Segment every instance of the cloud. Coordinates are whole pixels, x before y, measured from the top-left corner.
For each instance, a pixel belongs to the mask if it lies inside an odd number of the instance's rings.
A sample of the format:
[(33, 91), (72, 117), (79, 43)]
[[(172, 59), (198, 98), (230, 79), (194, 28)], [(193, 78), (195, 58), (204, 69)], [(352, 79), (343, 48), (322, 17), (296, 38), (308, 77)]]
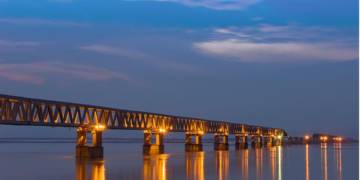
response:
[(41, 43), (33, 41), (13, 41), (1, 40), (0, 38), (0, 47), (32, 47), (40, 45)]
[(93, 45), (89, 45), (81, 46), (80, 49), (90, 51), (107, 55), (124, 57), (128, 58), (132, 60), (139, 60), (145, 63), (155, 67), (166, 69), (172, 69), (181, 71), (192, 72), (198, 72), (198, 69), (197, 69), (190, 65), (178, 62), (165, 60), (156, 56), (151, 55), (138, 50), (129, 49), (118, 46), (105, 45), (101, 44), (91, 44)]
[(254, 17), (250, 19), (253, 21), (262, 21), (263, 19), (263, 17), (257, 16)]
[[(201, 7), (216, 10), (240, 10), (257, 3), (261, 1), (259, 0), (147, 0), (149, 1), (166, 2), (170, 2), (177, 3), (192, 7)], [(140, 0), (127, 0), (130, 1), (142, 1)]]
[(258, 28), (260, 32), (281, 32), (288, 31), (292, 28), (296, 28), (295, 27), (288, 25), (273, 25), (267, 24), (263, 24), (258, 27)]
[(327, 61), (341, 61), (357, 59), (357, 52), (352, 48), (342, 44), (327, 43), (323, 42), (319, 43), (299, 42), (251, 42), (234, 39), (228, 39), (224, 40), (219, 40), (197, 43), (193, 46), (205, 53), (224, 57), (235, 58), (235, 61), (248, 62), (269, 62), (314, 61), (322, 60)]
[(62, 3), (71, 3), (75, 0), (49, 0), (49, 2)]
[(87, 23), (84, 23), (71, 21), (55, 20), (45, 19), (27, 18), (0, 18), (0, 23), (6, 24), (25, 25), (41, 25), (56, 26), (75, 27), (87, 27), (91, 26)]
[(214, 32), (219, 34), (230, 35), (238, 37), (245, 38), (249, 37), (251, 36), (247, 34), (242, 32), (237, 32), (230, 29), (224, 28), (216, 28), (214, 31)]
[(39, 84), (37, 85), (43, 84), (45, 80), (41, 77), (37, 75), (31, 74), (30, 73), (18, 72), (15, 70), (8, 67), (0, 65), (0, 78), (2, 78), (14, 81), (20, 82), (24, 82), (32, 84)]
[(241, 62), (292, 62), (315, 61), (344, 61), (358, 59), (358, 53), (356, 43), (352, 41), (349, 37), (343, 36), (339, 33), (330, 29), (322, 29), (318, 27), (303, 28), (289, 25), (289, 26), (262, 25), (255, 27), (247, 27), (242, 29), (232, 28), (218, 28), (213, 30), (216, 36), (208, 40), (193, 43), (193, 48), (197, 51), (210, 56), (214, 56), (222, 60), (229, 60)]
[(329, 40), (329, 36), (333, 38), (335, 34), (338, 38), (343, 39), (347, 37), (340, 37), (343, 32), (339, 33), (336, 29), (320, 27), (301, 27), (294, 25), (278, 25), (264, 24), (260, 24), (255, 26), (250, 26), (239, 28), (235, 27), (225, 28), (216, 28), (212, 30), (215, 34), (215, 38), (237, 38), (249, 40), (276, 41), (291, 41), (300, 40), (304, 41), (311, 40), (318, 40), (326, 38)]
[(126, 75), (106, 69), (102, 68), (94, 67), (86, 65), (68, 64), (60, 63), (56, 62), (52, 63), (46, 62), (36, 62), (38, 63), (16, 64), (0, 64), (0, 78), (8, 79), (9, 80), (28, 83), (35, 84), (43, 84), (48, 78), (56, 75), (60, 75), (66, 78), (101, 81), (104, 80), (116, 79), (120, 80), (129, 81), (129, 79)]
[(80, 49), (96, 52), (104, 54), (120, 56), (128, 57), (130, 58), (145, 59), (150, 58), (150, 56), (139, 51), (127, 49), (120, 47), (111, 46), (107, 45), (98, 44), (95, 44), (91, 45), (81, 46)]

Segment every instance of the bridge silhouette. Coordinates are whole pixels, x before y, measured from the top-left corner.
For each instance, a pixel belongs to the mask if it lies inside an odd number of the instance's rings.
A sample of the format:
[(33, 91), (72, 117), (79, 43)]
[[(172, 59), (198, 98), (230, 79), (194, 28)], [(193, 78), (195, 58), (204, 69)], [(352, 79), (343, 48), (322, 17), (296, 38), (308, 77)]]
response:
[[(217, 121), (198, 118), (178, 116), (147, 112), (111, 108), (107, 107), (64, 102), (14, 96), (0, 94), (0, 124), (7, 125), (38, 126), (61, 127), (71, 127), (76, 128), (77, 134), (76, 156), (80, 158), (98, 158), (103, 156), (102, 137), (102, 133), (107, 129), (130, 130), (140, 130), (144, 131), (144, 143), (143, 148), (144, 154), (160, 153), (164, 152), (164, 146), (163, 139), (165, 134), (169, 132), (185, 132), (185, 151), (202, 151), (202, 136), (205, 134), (214, 134), (214, 150), (228, 150), (229, 145), (228, 140), (228, 135), (234, 135), (236, 148), (239, 149), (248, 147), (248, 141), (251, 140), (251, 145), (255, 147), (261, 147), (264, 145), (272, 146), (281, 145), (282, 139), (286, 134), (285, 130), (278, 128), (274, 128), (245, 124), (223, 121)], [(87, 144), (87, 134), (92, 134), (92, 144)]]

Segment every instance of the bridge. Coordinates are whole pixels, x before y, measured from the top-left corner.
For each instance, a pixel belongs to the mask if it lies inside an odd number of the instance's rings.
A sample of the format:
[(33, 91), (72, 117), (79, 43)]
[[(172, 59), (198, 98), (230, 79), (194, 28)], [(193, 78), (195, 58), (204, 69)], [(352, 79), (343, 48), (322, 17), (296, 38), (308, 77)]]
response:
[[(228, 150), (229, 146), (228, 135), (235, 135), (235, 147), (238, 149), (248, 148), (249, 140), (253, 147), (260, 148), (263, 146), (272, 146), (281, 145), (283, 136), (287, 136), (285, 130), (278, 128), (274, 128), (222, 121), (216, 121), (190, 117), (177, 116), (155, 113), (139, 111), (135, 111), (98, 106), (39, 99), (6, 95), (0, 94), (0, 124), (7, 125), (36, 126), (63, 127), (69, 127), (76, 128), (77, 135), (76, 156), (80, 158), (99, 158), (103, 157), (102, 134), (106, 129), (131, 130), (140, 130), (144, 132), (144, 141), (143, 150), (144, 154), (163, 153), (164, 149), (163, 139), (167, 132), (183, 132), (185, 135), (185, 151), (202, 151), (202, 136), (205, 134), (214, 134), (214, 150)], [(87, 138), (88, 133), (92, 135), (92, 143), (88, 145)]]

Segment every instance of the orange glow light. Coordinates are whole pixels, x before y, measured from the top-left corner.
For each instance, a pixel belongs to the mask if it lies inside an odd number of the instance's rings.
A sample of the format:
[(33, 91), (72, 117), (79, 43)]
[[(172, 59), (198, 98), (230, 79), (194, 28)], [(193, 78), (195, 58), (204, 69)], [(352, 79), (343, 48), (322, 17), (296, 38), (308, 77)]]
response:
[(328, 137), (326, 136), (322, 136), (321, 135), (320, 140), (326, 142), (328, 139)]
[(98, 124), (94, 126), (95, 130), (100, 131), (104, 131), (106, 128), (106, 126), (101, 124)]
[(305, 135), (304, 138), (305, 140), (309, 140), (310, 138), (310, 136), (309, 135)]
[(168, 131), (164, 128), (160, 128), (159, 131), (159, 133), (166, 133)]
[(339, 142), (343, 141), (342, 140), (342, 137), (334, 137), (333, 140)]

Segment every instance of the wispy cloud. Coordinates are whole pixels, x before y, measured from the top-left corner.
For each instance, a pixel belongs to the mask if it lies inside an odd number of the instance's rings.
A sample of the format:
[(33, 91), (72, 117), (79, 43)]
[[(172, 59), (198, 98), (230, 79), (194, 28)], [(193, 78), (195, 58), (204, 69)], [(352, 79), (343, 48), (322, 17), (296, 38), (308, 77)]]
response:
[(28, 18), (0, 18), (0, 24), (6, 24), (25, 25), (41, 25), (56, 26), (75, 27), (88, 27), (91, 26), (87, 23), (77, 22), (72, 21), (56, 20), (46, 19)]
[(261, 1), (262, 0), (127, 0), (130, 1), (149, 1), (166, 2), (170, 2), (177, 3), (192, 7), (200, 7), (217, 10), (240, 10), (257, 3)]
[(80, 49), (96, 52), (111, 55), (121, 56), (125, 57), (141, 59), (147, 59), (152, 57), (142, 52), (134, 50), (124, 48), (115, 46), (112, 46), (100, 44), (91, 44), (93, 45), (89, 45), (81, 46)]
[(218, 57), (217, 59), (229, 60), (243, 62), (292, 62), (315, 61), (340, 61), (353, 60), (358, 58), (358, 53), (356, 45), (351, 39), (340, 35), (334, 31), (326, 28), (322, 29), (318, 27), (303, 28), (289, 25), (287, 26), (259, 25), (261, 26), (240, 29), (232, 28), (219, 28), (214, 30), (215, 36), (210, 40), (200, 41), (193, 44), (194, 49), (205, 54)]
[(19, 82), (23, 82), (33, 84), (37, 84), (39, 85), (44, 83), (44, 78), (40, 77), (40, 76), (28, 73), (20, 72), (20, 73), (12, 67), (8, 67), (6, 66), (0, 65), (0, 78), (2, 78), (10, 80)]
[(246, 38), (250, 37), (250, 35), (243, 32), (237, 32), (227, 28), (218, 28), (214, 29), (214, 32), (219, 34), (230, 35), (242, 38)]
[(63, 3), (71, 3), (75, 0), (47, 0), (50, 2)]
[(247, 62), (283, 62), (314, 61), (322, 60), (327, 61), (338, 61), (353, 60), (357, 58), (357, 54), (356, 49), (347, 46), (343, 44), (335, 43), (327, 43), (323, 42), (319, 43), (313, 43), (307, 42), (303, 43), (295, 42), (251, 42), (234, 39), (228, 39), (224, 40), (219, 40), (197, 43), (193, 46), (205, 53), (220, 56), (232, 58), (236, 61)]
[(275, 25), (267, 24), (263, 24), (257, 27), (260, 32), (287, 32), (285, 31), (289, 32), (292, 28), (298, 28), (300, 27), (296, 27), (288, 25)]
[(41, 44), (40, 42), (30, 41), (15, 41), (1, 40), (0, 38), (0, 47), (30, 47), (37, 46)]
[(0, 78), (8, 79), (9, 80), (22, 82), (34, 84), (42, 84), (49, 78), (53, 76), (60, 75), (66, 78), (89, 80), (93, 80), (97, 81), (115, 79), (127, 81), (129, 80), (128, 76), (108, 69), (95, 67), (86, 65), (70, 64), (61, 63), (57, 62), (52, 63), (46, 62), (36, 62), (38, 63), (16, 64), (0, 64)]
[(295, 41), (322, 40), (339, 40), (337, 39), (345, 40), (352, 39), (345, 33), (333, 28), (312, 26), (310, 27), (303, 27), (295, 25), (280, 25), (262, 24), (252, 26), (247, 26), (240, 28), (236, 27), (222, 28), (214, 28), (215, 38), (240, 38), (248, 40), (276, 41)]
[(263, 19), (263, 17), (257, 16), (254, 17), (250, 19), (253, 21), (262, 21)]
[(197, 69), (190, 65), (174, 61), (164, 60), (164, 58), (160, 57), (137, 50), (125, 48), (120, 46), (107, 45), (101, 44), (91, 44), (93, 45), (89, 45), (81, 46), (80, 49), (94, 52), (106, 55), (117, 56), (122, 57), (126, 57), (127, 60), (138, 60), (146, 64), (148, 64), (155, 67), (166, 69), (170, 69), (182, 71), (193, 72), (198, 71)]

